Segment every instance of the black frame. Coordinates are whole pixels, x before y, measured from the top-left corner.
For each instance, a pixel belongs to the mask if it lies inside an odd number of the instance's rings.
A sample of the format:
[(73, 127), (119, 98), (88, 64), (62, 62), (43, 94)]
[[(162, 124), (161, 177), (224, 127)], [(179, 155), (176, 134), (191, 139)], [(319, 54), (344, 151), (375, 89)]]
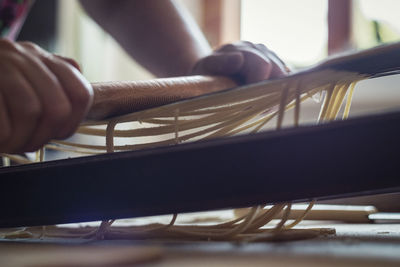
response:
[(124, 152), (11, 167), (0, 169), (0, 200), (1, 206), (0, 227), (39, 225), (99, 220), (241, 207), (286, 201), (303, 201), (382, 192), (400, 191), (399, 163), (398, 156), (400, 149), (400, 112), (363, 117), (314, 126), (306, 126), (256, 134), (129, 152)]

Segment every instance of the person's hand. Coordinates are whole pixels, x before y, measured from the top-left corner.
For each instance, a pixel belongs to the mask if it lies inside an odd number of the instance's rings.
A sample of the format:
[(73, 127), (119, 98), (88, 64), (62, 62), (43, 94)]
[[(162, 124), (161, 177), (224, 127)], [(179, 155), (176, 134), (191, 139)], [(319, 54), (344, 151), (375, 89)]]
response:
[(270, 50), (263, 44), (255, 44), (245, 41), (232, 44), (225, 45), (216, 50), (210, 55), (199, 60), (193, 68), (193, 74), (200, 74), (223, 75), (232, 77), (241, 83), (252, 83), (267, 79), (283, 77), (289, 73), (289, 70), (276, 54)]
[(73, 60), (53, 55), (43, 50), (34, 44), (25, 42), (15, 43), (0, 38), (0, 152), (12, 153), (33, 151), (39, 148), (51, 139), (57, 139), (66, 138), (74, 132), (85, 115), (91, 103), (93, 94), (91, 86), (78, 71), (77, 65)]

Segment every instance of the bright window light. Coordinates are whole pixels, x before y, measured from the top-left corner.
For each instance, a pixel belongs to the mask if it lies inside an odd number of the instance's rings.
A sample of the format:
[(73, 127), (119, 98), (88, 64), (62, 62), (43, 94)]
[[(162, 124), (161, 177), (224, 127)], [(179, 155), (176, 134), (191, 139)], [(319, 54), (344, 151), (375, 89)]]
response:
[(327, 1), (319, 0), (258, 0), (242, 0), (241, 29), (241, 39), (257, 43), (263, 43), (270, 49), (274, 51), (285, 61), (296, 66), (305, 66), (310, 65), (326, 57), (327, 53)]
[(400, 7), (400, 1), (396, 0), (378, 0), (380, 1), (372, 0), (359, 0), (361, 11), (367, 18), (378, 21), (382, 21), (388, 24), (393, 27), (396, 31), (400, 33), (400, 21), (399, 17)]

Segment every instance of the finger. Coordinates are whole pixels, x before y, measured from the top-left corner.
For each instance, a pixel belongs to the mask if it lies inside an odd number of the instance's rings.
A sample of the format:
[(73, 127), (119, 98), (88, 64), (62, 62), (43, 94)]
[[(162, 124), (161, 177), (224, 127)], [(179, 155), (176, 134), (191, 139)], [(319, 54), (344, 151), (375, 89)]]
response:
[(4, 98), (5, 106), (7, 107), (9, 119), (9, 124), (11, 128), (11, 133), (8, 139), (3, 143), (0, 146), (2, 150), (11, 153), (23, 152), (26, 150), (26, 146), (30, 141), (42, 112), (41, 104), (34, 90), (24, 76), (23, 76), (15, 70), (9, 77), (2, 77), (2, 94)]
[(73, 59), (59, 55), (54, 54), (52, 55), (66, 62), (74, 67), (80, 72), (81, 72), (81, 68), (79, 64)]
[(239, 41), (231, 44), (226, 44), (217, 49), (216, 51), (221, 52), (229, 52), (246, 50), (250, 51), (254, 49), (254, 50), (258, 50), (258, 49), (255, 44), (252, 43), (248, 41)]
[[(249, 54), (254, 54), (258, 56), (266, 61), (266, 63), (271, 64), (272, 68), (267, 78), (277, 78), (286, 76), (288, 73), (287, 68), (283, 62), (275, 53), (268, 49), (265, 45), (261, 44), (254, 44), (250, 42), (246, 41), (240, 41), (233, 44), (228, 44), (223, 46), (216, 51), (221, 52), (231, 52), (238, 51)], [(258, 70), (257, 74), (253, 74), (252, 76), (261, 76)], [(253, 63), (258, 62), (262, 61), (256, 61), (251, 57)], [(250, 77), (250, 81), (254, 79)], [(262, 68), (266, 66), (260, 66)]]
[(64, 120), (63, 126), (58, 128), (55, 138), (65, 138), (73, 134), (88, 111), (92, 101), (93, 95), (93, 90), (91, 86), (76, 68), (77, 63), (71, 59), (68, 59), (68, 63), (65, 62), (65, 58), (60, 59), (60, 56), (55, 56), (30, 43), (25, 47), (37, 55), (56, 77), (62, 88), (63, 93), (67, 96), (70, 106), (70, 113), (67, 120)]
[(235, 43), (231, 44), (233, 43), (223, 45), (214, 51), (217, 52), (231, 52), (238, 51), (238, 45), (239, 47), (241, 42), (236, 42), (238, 43)]
[(268, 78), (278, 78), (283, 77), (287, 75), (287, 72), (285, 66), (283, 62), (275, 53), (268, 49), (265, 45), (261, 44), (254, 44), (250, 42), (244, 41), (237, 45), (237, 49), (239, 49), (248, 53), (252, 53), (264, 59), (272, 67)]
[(33, 136), (29, 143), (26, 147), (31, 151), (39, 148), (50, 140), (56, 137), (60, 129), (68, 120), (72, 108), (68, 98), (56, 76), (52, 72), (39, 58), (39, 56), (47, 55), (35, 46), (26, 44), (19, 47), (21, 54), (24, 58), (24, 64), (20, 64), (18, 66), (35, 91), (41, 103), (42, 109), (41, 117), (38, 123)]
[(42, 49), (38, 46), (33, 43), (29, 42), (19, 42), (19, 45), (29, 50), (35, 54), (42, 57), (42, 58), (51, 57), (55, 57), (61, 60), (66, 62), (74, 67), (81, 72), (81, 70), (80, 66), (77, 62), (77, 61), (71, 58), (70, 58), (55, 54), (51, 54), (46, 51)]
[(202, 59), (197, 67), (198, 73), (209, 73), (219, 75), (231, 75), (237, 73), (241, 68), (243, 64), (244, 60), (243, 53), (236, 51), (232, 52), (220, 53), (217, 52), (213, 54)]
[(256, 44), (257, 49), (263, 52), (263, 54), (267, 56), (271, 61), (273, 65), (273, 67), (271, 75), (273, 77), (279, 77), (286, 76), (290, 71), (290, 70), (286, 65), (283, 60), (282, 60), (278, 57), (276, 53), (271, 50), (270, 50), (263, 44)]
[(91, 86), (78, 70), (65, 62), (56, 58), (52, 60), (48, 58), (44, 60), (44, 62), (52, 72), (56, 75), (64, 90), (68, 98), (72, 108), (68, 120), (58, 133), (56, 138), (65, 138), (73, 134), (87, 113), (91, 105), (93, 98), (93, 90)]
[(243, 65), (238, 75), (240, 76), (242, 80), (246, 83), (252, 83), (260, 81), (265, 80), (271, 77), (272, 70), (273, 66), (271, 62), (268, 58), (264, 58), (253, 52), (243, 52), (245, 60)]

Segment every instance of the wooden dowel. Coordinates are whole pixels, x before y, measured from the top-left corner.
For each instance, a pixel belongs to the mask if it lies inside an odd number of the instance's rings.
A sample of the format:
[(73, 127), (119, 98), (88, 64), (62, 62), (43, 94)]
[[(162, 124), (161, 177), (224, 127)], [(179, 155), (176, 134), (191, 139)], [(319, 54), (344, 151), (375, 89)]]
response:
[(177, 101), (221, 90), (236, 87), (237, 85), (234, 81), (226, 77), (216, 76), (189, 76), (185, 77), (180, 77), (156, 79), (144, 81), (101, 82), (92, 84), (94, 92), (94, 102), (87, 116), (91, 120), (99, 120), (114, 116), (125, 114), (137, 111), (167, 104)]

